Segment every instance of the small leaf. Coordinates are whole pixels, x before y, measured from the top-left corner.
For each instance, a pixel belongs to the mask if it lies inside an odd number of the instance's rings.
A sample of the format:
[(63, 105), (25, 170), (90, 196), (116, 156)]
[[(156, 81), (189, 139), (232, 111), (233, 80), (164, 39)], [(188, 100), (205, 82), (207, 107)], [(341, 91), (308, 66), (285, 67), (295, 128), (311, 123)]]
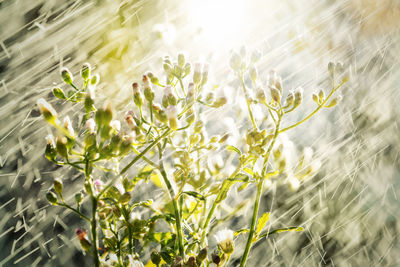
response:
[(251, 168), (246, 167), (242, 169), (244, 170), (243, 171), (252, 176), (254, 176), (254, 174), (253, 170), (249, 169)]
[(235, 231), (234, 234), (235, 237), (241, 234), (243, 234), (249, 232), (249, 229), (242, 229)]
[(299, 232), (304, 230), (304, 228), (302, 227), (287, 227), (289, 228), (284, 228), (276, 229), (267, 233), (260, 235), (259, 238), (260, 239), (264, 237), (267, 237), (274, 234), (286, 232)]
[(239, 154), (240, 155), (242, 155), (241, 151), (237, 148), (236, 147), (231, 145), (227, 145), (226, 148), (227, 150), (235, 152)]
[(239, 192), (240, 192), (246, 188), (248, 188), (246, 187), (250, 184), (248, 183), (244, 183), (238, 187), (237, 190)]
[(270, 215), (270, 214), (271, 213), (267, 212), (265, 213), (259, 218), (256, 229), (256, 233), (258, 234), (262, 231), (269, 219)]
[(205, 200), (205, 197), (199, 193), (198, 193), (195, 191), (185, 191), (181, 193), (186, 194), (201, 200)]

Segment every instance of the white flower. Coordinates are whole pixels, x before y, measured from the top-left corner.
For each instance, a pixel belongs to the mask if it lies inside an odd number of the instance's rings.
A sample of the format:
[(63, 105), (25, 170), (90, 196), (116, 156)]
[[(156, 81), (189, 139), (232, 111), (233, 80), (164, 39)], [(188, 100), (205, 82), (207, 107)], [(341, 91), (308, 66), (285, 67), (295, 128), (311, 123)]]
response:
[(119, 132), (121, 128), (121, 124), (119, 120), (114, 120), (110, 122), (110, 127), (114, 129), (115, 131)]
[(88, 132), (90, 133), (94, 133), (95, 131), (96, 124), (94, 120), (92, 119), (94, 118), (91, 118), (87, 120), (85, 124), (85, 126)]
[(64, 128), (68, 131), (71, 136), (75, 135), (74, 134), (74, 129), (73, 129), (71, 121), (69, 116), (67, 116), (64, 118), (63, 125), (64, 123)]
[(47, 144), (53, 147), (55, 147), (55, 145), (54, 136), (51, 134), (50, 134), (45, 137)]
[(223, 253), (228, 254), (229, 254), (233, 253), (234, 249), (234, 243), (233, 239), (234, 237), (234, 233), (233, 231), (228, 229), (224, 229), (216, 233), (216, 235), (214, 236), (217, 242), (220, 249), (221, 249)]

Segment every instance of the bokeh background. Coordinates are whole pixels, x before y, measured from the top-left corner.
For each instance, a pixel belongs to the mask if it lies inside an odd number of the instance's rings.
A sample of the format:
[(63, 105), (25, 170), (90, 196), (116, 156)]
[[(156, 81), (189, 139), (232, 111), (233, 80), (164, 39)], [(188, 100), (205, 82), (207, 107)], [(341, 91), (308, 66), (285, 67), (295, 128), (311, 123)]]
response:
[[(396, 0), (322, 0), (169, 0), (143, 0), (139, 1), (105, 0), (70, 1), (62, 0), (2, 0), (0, 6), (0, 266), (90, 266), (90, 259), (81, 254), (73, 230), (81, 224), (73, 215), (48, 205), (43, 196), (55, 177), (62, 177), (72, 193), (80, 184), (76, 173), (55, 167), (44, 159), (45, 135), (51, 131), (40, 117), (35, 102), (41, 97), (51, 100), (51, 88), (61, 83), (59, 72), (64, 65), (77, 75), (83, 62), (90, 62), (102, 78), (97, 94), (112, 101), (122, 114), (131, 96), (130, 84), (148, 70), (159, 73), (163, 56), (185, 51), (191, 60), (211, 63), (211, 84), (227, 85), (228, 94), (237, 94), (228, 65), (230, 52), (246, 44), (248, 51), (255, 49), (262, 51), (259, 67), (260, 76), (265, 76), (272, 67), (283, 77), (285, 91), (301, 84), (305, 90), (305, 105), (291, 120), (296, 120), (313, 108), (311, 95), (317, 88), (327, 88), (326, 64), (330, 61), (342, 61), (350, 75), (350, 82), (342, 91), (343, 101), (335, 110), (324, 111), (305, 125), (287, 133), (286, 138), (295, 144), (299, 152), (303, 147), (312, 146), (322, 165), (318, 173), (294, 191), (287, 186), (270, 186), (262, 200), (262, 211), (272, 211), (271, 223), (276, 226), (303, 225), (306, 230), (301, 233), (289, 233), (276, 236), (258, 244), (252, 250), (248, 266), (400, 266), (399, 220), (400, 216), (400, 135), (399, 131), (400, 99), (400, 2)], [(251, 210), (244, 210), (228, 227), (239, 229), (249, 221)], [(73, 105), (62, 105), (50, 100), (61, 113), (79, 112)], [(232, 192), (230, 198), (237, 202), (249, 196)], [(237, 113), (226, 111), (230, 119), (221, 116), (222, 120), (231, 121)], [(239, 249), (244, 240), (241, 236), (237, 241)], [(235, 266), (239, 263), (234, 257), (230, 265)]]

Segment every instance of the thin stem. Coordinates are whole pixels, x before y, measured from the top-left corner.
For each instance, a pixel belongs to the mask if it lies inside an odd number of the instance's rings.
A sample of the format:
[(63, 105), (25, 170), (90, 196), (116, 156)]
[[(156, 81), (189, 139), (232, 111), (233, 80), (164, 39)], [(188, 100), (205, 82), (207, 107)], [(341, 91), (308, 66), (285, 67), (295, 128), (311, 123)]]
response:
[(245, 250), (241, 259), (240, 266), (240, 267), (244, 267), (246, 264), (247, 259), (251, 248), (251, 244), (253, 243), (253, 236), (255, 232), (255, 227), (258, 215), (260, 201), (261, 199), (261, 194), (262, 192), (264, 179), (261, 177), (258, 182), (257, 187), (257, 193), (251, 222), (250, 230), (248, 238), (246, 245)]
[(160, 172), (166, 185), (168, 189), (169, 194), (173, 204), (175, 217), (175, 222), (178, 241), (178, 245), (179, 253), (183, 260), (185, 258), (184, 245), (182, 229), (181, 220), (182, 220), (177, 200), (175, 197), (175, 194), (172, 186), (167, 176), (162, 160), (162, 153), (161, 148), (159, 145), (160, 165)]
[(164, 133), (155, 140), (148, 146), (138, 155), (128, 164), (124, 167), (124, 168), (120, 173), (120, 175), (124, 174), (130, 167), (140, 159), (152, 148), (163, 138), (167, 136), (172, 131), (169, 129), (167, 129)]
[(64, 203), (58, 205), (66, 208), (72, 211), (78, 215), (83, 219), (88, 220), (86, 221), (90, 222), (90, 218), (89, 218), (82, 213), (76, 209), (75, 209), (68, 205)]
[(254, 129), (257, 129), (257, 125), (256, 125), (255, 121), (251, 108), (250, 103), (250, 99), (249, 99), (246, 87), (244, 83), (243, 77), (244, 76), (240, 75), (240, 79), (245, 97), (249, 114)]
[(263, 164), (262, 172), (257, 184), (257, 192), (254, 206), (249, 235), (247, 241), (246, 245), (245, 250), (241, 259), (240, 267), (245, 267), (247, 260), (251, 247), (253, 243), (253, 238), (255, 231), (256, 223), (258, 219), (259, 206), (261, 198), (261, 194), (263, 189), (263, 185), (265, 178), (264, 178), (268, 163), (270, 154), (275, 143), (276, 139), (279, 134), (279, 128), (283, 114), (281, 109), (279, 114), (278, 112), (278, 120), (275, 129), (273, 138), (266, 153)]

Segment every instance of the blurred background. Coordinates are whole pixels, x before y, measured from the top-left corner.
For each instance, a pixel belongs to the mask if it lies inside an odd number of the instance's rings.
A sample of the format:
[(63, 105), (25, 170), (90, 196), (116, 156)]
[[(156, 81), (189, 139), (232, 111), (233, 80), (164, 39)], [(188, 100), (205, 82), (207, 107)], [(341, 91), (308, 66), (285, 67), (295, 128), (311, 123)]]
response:
[[(399, 123), (400, 107), (400, 2), (396, 0), (296, 0), (149, 0), (145, 1), (99, 0), (76, 1), (56, 0), (2, 0), (0, 6), (0, 266), (90, 266), (90, 259), (82, 255), (73, 230), (81, 224), (76, 217), (56, 207), (50, 207), (45, 200), (45, 193), (55, 177), (62, 177), (72, 193), (79, 186), (78, 175), (50, 164), (44, 158), (45, 136), (51, 130), (40, 117), (36, 104), (38, 97), (48, 98), (60, 113), (76, 112), (74, 106), (62, 105), (51, 97), (51, 89), (61, 83), (60, 68), (67, 67), (77, 75), (83, 62), (90, 62), (102, 78), (97, 94), (111, 100), (122, 115), (131, 96), (130, 84), (148, 70), (159, 73), (163, 56), (185, 51), (190, 60), (211, 63), (210, 84), (226, 85), (228, 94), (237, 95), (237, 89), (228, 65), (230, 52), (246, 45), (248, 52), (258, 48), (262, 53), (259, 65), (260, 76), (265, 77), (270, 69), (275, 69), (282, 76), (285, 91), (300, 85), (305, 89), (305, 105), (291, 118), (294, 122), (313, 109), (311, 94), (319, 88), (328, 88), (326, 67), (329, 61), (342, 61), (350, 75), (350, 81), (342, 91), (343, 102), (333, 110), (324, 110), (307, 124), (287, 133), (286, 138), (295, 144), (297, 151), (310, 145), (322, 165), (317, 174), (294, 191), (286, 186), (272, 186), (267, 189), (262, 201), (262, 211), (272, 211), (271, 221), (274, 226), (303, 225), (305, 232), (281, 234), (258, 244), (252, 250), (247, 266), (400, 266), (400, 260), (400, 173), (399, 160), (400, 142)], [(238, 230), (249, 221), (250, 210), (244, 210), (230, 227)], [(231, 199), (245, 196), (232, 192)], [(239, 262), (233, 257), (231, 265), (236, 266)], [(236, 242), (241, 246), (244, 236)]]

